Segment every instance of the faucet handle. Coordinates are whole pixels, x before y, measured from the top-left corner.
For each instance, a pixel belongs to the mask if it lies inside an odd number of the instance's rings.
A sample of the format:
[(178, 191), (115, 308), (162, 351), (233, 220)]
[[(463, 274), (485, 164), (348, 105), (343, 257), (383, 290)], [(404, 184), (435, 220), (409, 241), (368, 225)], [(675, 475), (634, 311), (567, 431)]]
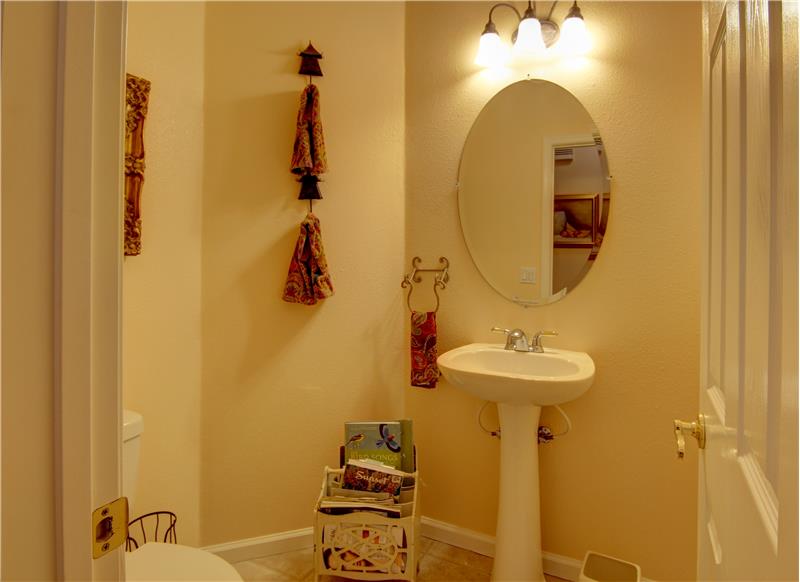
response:
[(504, 333), (506, 336), (506, 342), (505, 349), (509, 350), (513, 349), (514, 343), (512, 336), (512, 330), (506, 328), (494, 327), (490, 329), (493, 332), (500, 333)]
[(530, 351), (542, 353), (544, 350), (541, 344), (541, 338), (544, 336), (555, 336), (559, 335), (557, 331), (541, 330), (532, 335), (530, 346)]
[(560, 334), (556, 331), (541, 330), (532, 335), (535, 338), (540, 338), (543, 336), (557, 336)]

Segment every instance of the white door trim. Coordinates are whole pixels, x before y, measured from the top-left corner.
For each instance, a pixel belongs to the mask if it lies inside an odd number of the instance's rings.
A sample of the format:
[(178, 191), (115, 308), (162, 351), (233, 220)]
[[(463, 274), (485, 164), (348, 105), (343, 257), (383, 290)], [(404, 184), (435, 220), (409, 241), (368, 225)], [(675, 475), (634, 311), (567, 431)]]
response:
[[(2, 64), (3, 14), (5, 6), (3, 0), (0, 0), (0, 104), (2, 104), (2, 76), (3, 69)], [(2, 524), (2, 457), (0, 453), (0, 524)], [(0, 436), (2, 434), (2, 380), (0, 380)], [(0, 193), (2, 193), (2, 139), (0, 139)], [(0, 333), (0, 379), (2, 378), (2, 333)], [(2, 249), (0, 246), (0, 289), (2, 289)], [(2, 205), (0, 202), (0, 241), (2, 241)], [(0, 329), (2, 329), (2, 301), (0, 301)], [(0, 527), (0, 549), (3, 548), (2, 539), (2, 527)], [(3, 572), (2, 565), (2, 551), (0, 551), (0, 572)], [(2, 115), (0, 115), (0, 136), (2, 136)]]
[(58, 579), (87, 580), (124, 578), (122, 554), (119, 550), (97, 560), (92, 560), (91, 510), (121, 496), (120, 436), (121, 414), (120, 348), (121, 213), (124, 121), (125, 3), (86, 2), (60, 4), (58, 110), (56, 146), (57, 182), (55, 197), (55, 370), (56, 558)]
[[(0, 0), (0, 104), (2, 104), (2, 76), (3, 69), (2, 64), (3, 14), (5, 6), (4, 1)], [(2, 457), (0, 452), (0, 524), (2, 524)], [(0, 436), (2, 434), (2, 380), (0, 380)], [(2, 193), (2, 139), (0, 139), (0, 193)], [(2, 333), (0, 333), (0, 379), (2, 378)], [(0, 289), (2, 289), (2, 249), (0, 245)], [(0, 202), (0, 241), (2, 241), (2, 205)], [(2, 329), (2, 301), (0, 301), (0, 329)], [(3, 548), (2, 539), (2, 527), (0, 527), (0, 549)], [(3, 572), (2, 565), (2, 551), (0, 551), (0, 572)], [(2, 115), (0, 115), (0, 136), (2, 136)]]
[(554, 148), (561, 147), (595, 145), (594, 136), (590, 134), (572, 134), (574, 135), (547, 136), (543, 137), (542, 156), (542, 182), (541, 227), (540, 290), (541, 303), (547, 303), (553, 294), (552, 284), (553, 272), (553, 224), (555, 176), (554, 157)]

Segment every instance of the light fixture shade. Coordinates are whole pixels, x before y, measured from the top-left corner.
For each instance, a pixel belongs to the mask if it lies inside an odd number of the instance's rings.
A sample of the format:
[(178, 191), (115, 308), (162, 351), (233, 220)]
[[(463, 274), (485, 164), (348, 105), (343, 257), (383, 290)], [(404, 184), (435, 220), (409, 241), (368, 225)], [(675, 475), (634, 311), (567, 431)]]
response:
[(485, 67), (496, 67), (505, 65), (508, 61), (510, 55), (507, 47), (502, 41), (496, 32), (484, 32), (481, 37), (478, 53), (475, 60), (475, 64)]
[(533, 17), (526, 17), (519, 24), (516, 41), (513, 50), (515, 55), (524, 56), (535, 56), (543, 54), (546, 47), (542, 35), (541, 25), (539, 20)]
[(558, 42), (560, 51), (567, 55), (582, 55), (588, 53), (591, 48), (591, 40), (584, 21), (578, 9), (575, 16), (573, 10), (561, 26), (560, 37)]

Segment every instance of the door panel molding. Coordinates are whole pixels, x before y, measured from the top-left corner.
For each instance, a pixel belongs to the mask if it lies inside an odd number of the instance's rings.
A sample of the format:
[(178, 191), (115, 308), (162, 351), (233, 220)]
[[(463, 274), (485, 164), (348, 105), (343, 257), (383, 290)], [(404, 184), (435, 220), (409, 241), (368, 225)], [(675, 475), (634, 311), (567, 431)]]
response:
[(704, 222), (706, 226), (703, 270), (700, 413), (706, 415), (707, 445), (700, 458), (697, 579), (713, 581), (754, 579), (797, 580), (798, 573), (797, 316), (797, 175), (797, 5), (764, 0), (731, 1), (704, 4), (704, 85), (705, 171)]

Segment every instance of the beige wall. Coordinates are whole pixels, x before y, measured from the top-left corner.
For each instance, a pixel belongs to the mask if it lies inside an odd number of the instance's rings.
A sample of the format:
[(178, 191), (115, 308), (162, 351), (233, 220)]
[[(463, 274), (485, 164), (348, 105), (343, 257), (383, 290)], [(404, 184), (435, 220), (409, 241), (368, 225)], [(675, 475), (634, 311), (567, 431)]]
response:
[[(336, 464), (345, 420), (400, 416), (406, 358), (400, 283), (404, 269), (404, 5), (397, 3), (218, 3), (208, 3), (206, 18), (206, 98), (203, 221), (202, 298), (203, 327), (202, 543), (211, 544), (309, 526), (324, 464)], [(307, 81), (296, 73), (300, 63), (297, 53), (310, 41), (322, 52), (321, 109), (330, 168), (321, 186), (324, 199), (315, 204), (336, 294), (314, 307), (285, 303), (280, 299), (290, 259), (307, 204), (296, 199), (300, 188), (289, 171), (299, 95)]]
[(2, 455), (2, 548), (0, 577), (4, 580), (54, 580), (56, 575), (55, 542), (53, 369), (54, 223), (55, 157), (58, 8), (55, 3), (15, 3), (3, 4), (2, 71), (2, 227), (2, 354), (2, 404)]
[[(693, 579), (695, 565), (696, 458), (693, 450), (684, 462), (676, 462), (670, 419), (693, 416), (697, 412), (701, 137), (700, 7), (694, 2), (594, 2), (581, 4), (583, 14), (595, 37), (595, 51), (582, 69), (550, 64), (532, 74), (563, 85), (587, 107), (605, 141), (613, 182), (611, 189), (614, 203), (602, 252), (587, 277), (566, 299), (553, 305), (525, 310), (502, 299), (483, 280), (468, 256), (459, 229), (455, 187), (461, 146), (482, 106), (506, 84), (526, 77), (523, 69), (502, 80), (479, 72), (472, 61), (488, 4), (415, 2), (408, 5), (406, 26), (407, 172), (407, 255), (430, 260), (443, 254), (450, 259), (452, 276), (439, 313), (441, 350), (476, 341), (497, 341), (491, 326), (556, 329), (562, 334), (549, 345), (587, 351), (598, 365), (595, 384), (586, 395), (564, 406), (575, 427), (568, 435), (541, 449), (543, 549), (580, 560), (589, 548), (640, 563), (647, 578), (664, 580)], [(499, 443), (479, 430), (475, 419), (481, 403), (442, 382), (436, 391), (406, 390), (407, 415), (414, 417), (426, 484), (423, 499), (424, 515), (489, 534), (494, 534)], [(558, 415), (546, 409), (542, 419), (560, 428)], [(554, 17), (563, 19), (568, 3), (560, 3)], [(502, 34), (509, 34), (510, 23), (497, 19)], [(484, 422), (497, 420), (487, 413)]]
[(125, 258), (123, 276), (123, 385), (125, 406), (144, 415), (144, 429), (137, 494), (132, 509), (132, 516), (164, 509), (176, 512), (181, 543), (193, 545), (199, 542), (201, 363), (201, 233), (203, 166), (203, 116), (205, 5), (198, 2), (129, 2), (128, 7), (128, 49), (127, 72), (150, 80), (152, 84), (144, 134), (146, 171), (142, 193), (143, 251), (139, 256)]

